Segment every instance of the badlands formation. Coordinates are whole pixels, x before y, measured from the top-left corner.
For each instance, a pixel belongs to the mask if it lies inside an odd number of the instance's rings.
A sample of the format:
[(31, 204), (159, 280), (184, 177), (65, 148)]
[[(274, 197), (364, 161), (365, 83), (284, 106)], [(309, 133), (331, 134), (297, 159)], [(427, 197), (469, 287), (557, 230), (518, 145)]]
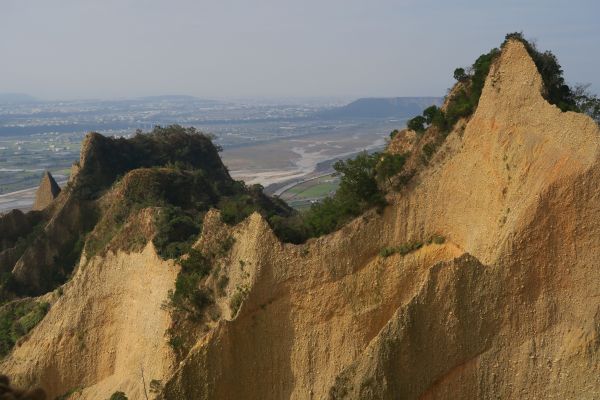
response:
[[(86, 249), (69, 279), (59, 288), (44, 294), (43, 272), (27, 267), (27, 259), (11, 260), (18, 280), (30, 273), (41, 278), (29, 290), (51, 306), (45, 316), (0, 363), (0, 370), (21, 387), (41, 386), (50, 398), (107, 399), (118, 390), (132, 399), (446, 399), (600, 399), (600, 130), (594, 120), (582, 114), (561, 111), (543, 98), (543, 81), (522, 42), (510, 39), (492, 65), (476, 110), (470, 118), (459, 122), (427, 164), (400, 191), (387, 194), (388, 205), (381, 213), (371, 210), (335, 232), (298, 245), (281, 242), (258, 212), (234, 226), (224, 224), (215, 208), (207, 212), (195, 248), (208, 250), (233, 237), (229, 250), (217, 258), (218, 270), (202, 282), (216, 293), (211, 317), (204, 322), (178, 324), (166, 304), (181, 268), (177, 262), (159, 257), (152, 241), (133, 249), (107, 245), (107, 250), (88, 255)], [(86, 207), (73, 205), (67, 187), (51, 205), (47, 229), (67, 235), (78, 231)], [(417, 151), (419, 138), (406, 130), (395, 137), (388, 148)], [(150, 239), (153, 232), (151, 209), (143, 209), (132, 223)], [(187, 339), (185, 351), (175, 351), (166, 333), (176, 325)], [(414, 252), (381, 256), (382, 248), (417, 242), (424, 244)], [(0, 228), (11, 231), (7, 216), (0, 220)], [(83, 145), (81, 169), (90, 162)], [(233, 297), (241, 299), (239, 309), (229, 307)], [(79, 173), (73, 174), (70, 185), (76, 186)], [(80, 217), (61, 215), (66, 208)], [(103, 200), (119, 201), (114, 192)]]

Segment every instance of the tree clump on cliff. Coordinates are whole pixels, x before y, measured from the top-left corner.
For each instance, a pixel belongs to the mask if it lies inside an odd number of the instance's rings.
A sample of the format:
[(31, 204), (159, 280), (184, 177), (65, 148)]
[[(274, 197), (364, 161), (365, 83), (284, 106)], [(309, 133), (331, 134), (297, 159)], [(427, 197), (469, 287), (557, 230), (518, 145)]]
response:
[[(138, 131), (132, 139), (99, 139), (100, 147), (122, 146), (118, 153), (111, 155), (110, 160), (99, 160), (97, 168), (95, 163), (88, 167), (88, 159), (79, 175), (86, 183), (112, 179), (111, 186), (92, 185), (97, 194), (113, 193), (114, 197), (106, 201), (100, 212), (101, 219), (87, 241), (85, 249), (88, 256), (106, 250), (109, 243), (113, 242), (113, 249), (138, 250), (146, 244), (147, 236), (131, 239), (135, 232), (128, 233), (129, 237), (114, 240), (141, 210), (149, 209), (153, 211), (155, 229), (152, 239), (159, 254), (164, 258), (176, 258), (188, 252), (201, 230), (204, 214), (212, 207), (221, 209), (223, 221), (232, 224), (238, 223), (252, 212), (257, 211), (268, 217), (273, 215), (288, 216), (294, 211), (281, 201), (264, 195), (261, 187), (247, 187), (243, 182), (232, 179), (218, 154), (220, 148), (212, 143), (212, 137), (199, 132), (195, 129), (175, 125), (167, 127), (155, 127), (152, 132), (145, 134)], [(102, 157), (105, 153), (98, 154), (94, 151), (92, 157)], [(89, 184), (83, 190), (90, 193)], [(107, 171), (103, 166), (110, 161)]]
[(312, 205), (309, 210), (286, 218), (275, 216), (269, 219), (270, 224), (281, 240), (294, 243), (301, 243), (312, 237), (316, 237), (333, 232), (354, 218), (373, 208), (381, 209), (386, 205), (385, 194), (391, 183), (390, 178), (401, 171), (406, 160), (406, 155), (401, 154), (375, 153), (370, 154), (363, 152), (353, 159), (339, 160), (334, 164), (334, 168), (341, 177), (339, 189), (334, 195)]
[[(453, 75), (457, 82), (446, 100), (446, 106), (444, 111), (435, 106), (428, 107), (421, 115), (408, 120), (407, 127), (419, 133), (423, 133), (430, 126), (434, 126), (441, 131), (447, 133), (452, 130), (458, 120), (471, 116), (477, 107), (487, 75), (492, 64), (501, 53), (497, 47), (479, 56), (472, 66), (466, 69), (461, 67), (455, 69)], [(566, 84), (561, 67), (556, 56), (550, 51), (539, 51), (534, 43), (525, 39), (521, 31), (507, 34), (501, 48), (510, 40), (518, 40), (523, 44), (534, 62), (544, 82), (544, 98), (550, 103), (556, 106), (563, 111), (573, 111), (587, 114), (600, 123), (600, 99), (587, 91), (588, 85), (579, 85), (573, 88)]]
[(39, 302), (29, 299), (12, 302), (0, 307), (0, 358), (6, 356), (21, 337), (25, 336), (32, 329), (41, 321), (48, 311), (50, 307), (49, 303), (43, 302)]
[(470, 116), (475, 110), (479, 102), (485, 81), (492, 64), (500, 54), (500, 49), (495, 48), (478, 57), (471, 67), (466, 70), (463, 68), (457, 68), (454, 72), (454, 77), (458, 82), (449, 95), (445, 111), (434, 105), (429, 107), (423, 111), (423, 114), (408, 121), (407, 127), (419, 133), (424, 133), (427, 127), (434, 126), (439, 130), (446, 133), (450, 132), (459, 119)]
[(504, 44), (509, 40), (518, 40), (524, 45), (528, 53), (533, 60), (543, 80), (545, 90), (543, 94), (544, 98), (550, 103), (555, 105), (563, 111), (572, 111), (587, 114), (600, 123), (600, 99), (587, 90), (590, 85), (583, 85), (579, 84), (572, 88), (565, 81), (562, 68), (558, 61), (557, 57), (549, 50), (543, 51), (539, 51), (535, 43), (525, 39), (522, 32), (514, 32), (506, 35)]
[[(422, 114), (414, 117), (407, 122), (407, 128), (417, 133), (419, 143), (421, 164), (426, 165), (433, 156), (448, 134), (456, 127), (459, 120), (469, 118), (477, 108), (485, 82), (491, 67), (498, 58), (501, 52), (499, 48), (493, 48), (487, 53), (483, 54), (468, 68), (455, 68), (453, 75), (457, 82), (446, 97), (444, 106), (440, 107), (433, 105), (424, 110)], [(577, 85), (573, 88), (566, 84), (563, 75), (563, 71), (555, 55), (550, 51), (540, 52), (534, 43), (525, 39), (522, 33), (508, 33), (502, 45), (501, 50), (511, 40), (516, 40), (522, 43), (536, 66), (544, 85), (543, 97), (550, 103), (557, 106), (560, 110), (585, 113), (600, 124), (600, 99), (588, 91), (589, 85)], [(408, 179), (415, 174), (407, 174)]]

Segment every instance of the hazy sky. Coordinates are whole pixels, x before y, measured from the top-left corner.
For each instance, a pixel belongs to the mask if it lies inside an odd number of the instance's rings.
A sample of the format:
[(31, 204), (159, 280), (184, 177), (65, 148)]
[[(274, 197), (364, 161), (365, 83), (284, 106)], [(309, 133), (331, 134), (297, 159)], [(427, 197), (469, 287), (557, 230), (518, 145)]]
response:
[(451, 84), (453, 68), (470, 64), (478, 55), (500, 44), (507, 32), (523, 30), (526, 36), (537, 40), (539, 49), (553, 49), (563, 66), (568, 82), (592, 82), (595, 93), (600, 91), (600, 0), (570, 0), (420, 1), (354, 0), (213, 0), (0, 0), (0, 92), (21, 92), (47, 99), (68, 98), (129, 97), (160, 94), (187, 94), (205, 97), (296, 96), (391, 96), (442, 95)]

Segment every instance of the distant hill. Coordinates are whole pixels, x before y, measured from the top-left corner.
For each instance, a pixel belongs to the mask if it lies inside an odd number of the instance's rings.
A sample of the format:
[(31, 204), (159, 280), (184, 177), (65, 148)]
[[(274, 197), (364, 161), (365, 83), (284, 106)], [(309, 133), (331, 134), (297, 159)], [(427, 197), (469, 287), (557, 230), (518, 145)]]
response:
[(30, 103), (38, 101), (33, 97), (26, 94), (18, 93), (0, 93), (0, 104), (7, 104)]
[(433, 104), (441, 105), (443, 98), (439, 97), (398, 97), (394, 98), (362, 98), (344, 106), (322, 111), (315, 114), (317, 117), (326, 119), (335, 118), (345, 119), (346, 118), (392, 118), (390, 117), (405, 118), (412, 117), (421, 113), (424, 109)]

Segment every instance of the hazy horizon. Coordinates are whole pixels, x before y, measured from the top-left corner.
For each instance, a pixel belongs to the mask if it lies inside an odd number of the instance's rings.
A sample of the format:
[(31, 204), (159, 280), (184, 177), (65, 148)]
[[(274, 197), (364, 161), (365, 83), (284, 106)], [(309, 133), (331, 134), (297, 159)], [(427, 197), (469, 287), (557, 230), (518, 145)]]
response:
[(593, 92), (600, 93), (600, 55), (593, 52), (600, 41), (599, 4), (592, 1), (572, 1), (565, 5), (555, 1), (507, 1), (497, 5), (493, 2), (457, 1), (450, 4), (432, 1), (351, 1), (333, 0), (326, 3), (310, 0), (302, 2), (256, 1), (251, 4), (242, 0), (214, 2), (183, 0), (119, 0), (95, 1), (57, 0), (52, 2), (5, 0), (0, 3), (0, 34), (6, 39), (0, 42), (3, 61), (0, 65), (0, 93), (24, 93), (43, 100), (62, 99), (100, 99), (131, 98), (156, 95), (185, 95), (217, 99), (253, 98), (339, 98), (417, 96), (443, 96), (451, 85), (453, 68), (470, 65), (478, 55), (500, 44), (507, 32), (523, 31), (526, 37), (534, 39), (542, 50), (551, 50), (557, 55), (569, 83), (591, 83)]

